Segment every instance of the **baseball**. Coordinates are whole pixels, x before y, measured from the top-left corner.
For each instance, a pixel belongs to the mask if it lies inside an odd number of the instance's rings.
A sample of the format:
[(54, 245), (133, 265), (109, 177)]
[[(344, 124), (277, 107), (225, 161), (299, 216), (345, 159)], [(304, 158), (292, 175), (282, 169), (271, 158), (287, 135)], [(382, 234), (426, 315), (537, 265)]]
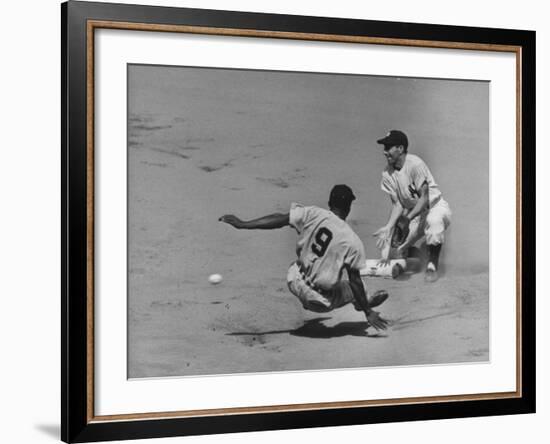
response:
[(208, 279), (208, 281), (212, 284), (219, 284), (223, 279), (222, 275), (220, 274), (211, 274)]

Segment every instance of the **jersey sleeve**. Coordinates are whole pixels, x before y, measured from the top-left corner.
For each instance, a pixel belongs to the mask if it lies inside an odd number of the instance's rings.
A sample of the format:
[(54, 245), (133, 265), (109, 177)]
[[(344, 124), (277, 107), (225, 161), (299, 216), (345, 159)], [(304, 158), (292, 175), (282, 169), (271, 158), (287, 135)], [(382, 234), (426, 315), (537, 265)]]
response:
[(382, 173), (381, 187), (382, 191), (383, 191), (390, 196), (393, 200), (397, 200), (397, 195), (396, 191), (389, 178), (386, 174)]
[(289, 222), (291, 227), (295, 228), (298, 233), (302, 232), (305, 222), (307, 218), (308, 211), (308, 207), (306, 207), (298, 203), (292, 203), (289, 214)]
[(426, 164), (419, 158), (418, 161), (411, 170), (411, 179), (414, 186), (416, 190), (420, 191), (420, 189), (424, 183), (429, 183), (430, 182), (429, 178), (431, 177), (431, 173), (428, 168)]
[(344, 263), (352, 269), (359, 270), (359, 271), (364, 268), (366, 260), (365, 250), (363, 244), (359, 238), (355, 238), (354, 241), (350, 247), (348, 253), (345, 258)]

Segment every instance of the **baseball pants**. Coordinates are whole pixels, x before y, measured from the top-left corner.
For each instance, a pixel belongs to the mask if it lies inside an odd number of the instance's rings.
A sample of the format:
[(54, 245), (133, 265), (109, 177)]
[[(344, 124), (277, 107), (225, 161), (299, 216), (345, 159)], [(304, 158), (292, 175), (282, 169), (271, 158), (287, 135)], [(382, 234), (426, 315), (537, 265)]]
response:
[(425, 235), (427, 245), (436, 245), (444, 243), (445, 235), (445, 231), (451, 223), (451, 219), (452, 213), (448, 204), (444, 199), (440, 199), (435, 205), (426, 212), (420, 215), (411, 221), (409, 226), (410, 232), (404, 244), (404, 247), (411, 246)]
[(328, 291), (318, 291), (307, 284), (297, 264), (293, 263), (290, 267), (287, 274), (287, 282), (290, 292), (298, 298), (305, 310), (321, 313), (328, 312), (352, 302), (355, 306), (355, 301), (351, 287), (348, 280), (342, 280), (337, 283)]

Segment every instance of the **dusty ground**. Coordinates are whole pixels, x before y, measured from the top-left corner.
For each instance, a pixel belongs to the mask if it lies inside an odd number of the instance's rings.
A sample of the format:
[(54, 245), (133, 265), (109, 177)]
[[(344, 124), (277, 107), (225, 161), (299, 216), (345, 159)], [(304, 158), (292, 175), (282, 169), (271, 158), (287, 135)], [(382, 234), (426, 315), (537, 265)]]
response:
[[(397, 365), (436, 364), (489, 360), (488, 191), (488, 86), (480, 83), (188, 69), (132, 67), (129, 76), (128, 181), (129, 377), (151, 377)], [(391, 327), (381, 334), (366, 328), (365, 317), (350, 306), (322, 315), (304, 311), (285, 286), (286, 269), (294, 257), (295, 234), (291, 228), (271, 231), (238, 231), (217, 221), (220, 215), (231, 212), (248, 219), (277, 211), (287, 211), (291, 201), (325, 206), (332, 184), (348, 183), (358, 197), (348, 221), (366, 244), (368, 257), (378, 257), (370, 234), (386, 222), (390, 204), (378, 187), (384, 160), (375, 142), (391, 128), (401, 128), (411, 136), (411, 151), (425, 158), (453, 210), (453, 222), (444, 251), (444, 276), (435, 284), (424, 284), (422, 275), (406, 276), (400, 280), (368, 279), (369, 291), (386, 288), (391, 296), (379, 310), (391, 321)], [(222, 273), (224, 281), (215, 287), (206, 281), (210, 273)]]

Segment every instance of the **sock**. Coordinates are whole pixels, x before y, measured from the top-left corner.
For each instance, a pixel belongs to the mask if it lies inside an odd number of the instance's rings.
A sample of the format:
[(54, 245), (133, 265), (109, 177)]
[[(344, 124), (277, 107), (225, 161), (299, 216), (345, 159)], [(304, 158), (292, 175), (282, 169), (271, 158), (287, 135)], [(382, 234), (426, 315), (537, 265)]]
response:
[(441, 249), (441, 244), (436, 244), (438, 245), (428, 245), (428, 263), (432, 263), (436, 270), (438, 267), (439, 257)]

